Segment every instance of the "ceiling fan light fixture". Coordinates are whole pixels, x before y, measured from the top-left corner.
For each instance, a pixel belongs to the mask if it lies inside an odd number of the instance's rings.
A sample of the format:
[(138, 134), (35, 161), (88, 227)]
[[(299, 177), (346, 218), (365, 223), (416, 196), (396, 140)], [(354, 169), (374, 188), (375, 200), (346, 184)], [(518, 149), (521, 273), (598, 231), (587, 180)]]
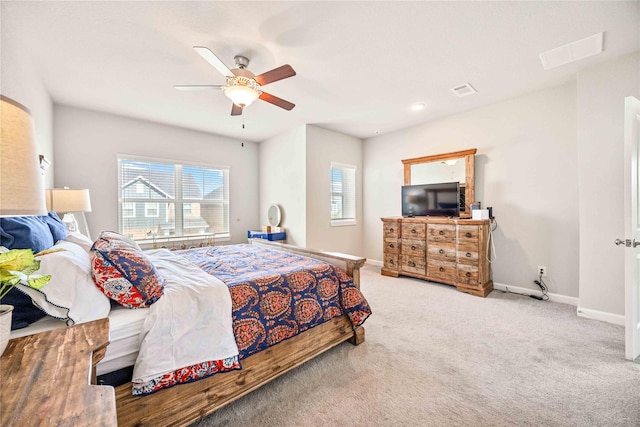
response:
[(236, 105), (244, 108), (252, 104), (259, 97), (261, 92), (257, 88), (258, 86), (253, 79), (243, 78), (245, 77), (236, 76), (238, 77), (228, 78), (227, 85), (224, 89), (225, 95)]

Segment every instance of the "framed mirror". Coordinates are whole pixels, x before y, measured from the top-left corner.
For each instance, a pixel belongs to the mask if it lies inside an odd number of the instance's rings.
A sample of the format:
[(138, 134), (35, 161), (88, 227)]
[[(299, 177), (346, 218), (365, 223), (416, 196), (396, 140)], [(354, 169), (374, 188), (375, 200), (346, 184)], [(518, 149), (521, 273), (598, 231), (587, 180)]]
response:
[(475, 200), (474, 182), (475, 168), (475, 154), (478, 149), (470, 149), (461, 151), (401, 160), (404, 166), (404, 185), (410, 185), (427, 184), (459, 181), (461, 190), (461, 196), (460, 218), (471, 218), (470, 206)]
[(279, 206), (275, 204), (272, 204), (268, 209), (267, 215), (268, 217), (268, 224), (273, 227), (278, 227), (281, 221), (281, 210)]

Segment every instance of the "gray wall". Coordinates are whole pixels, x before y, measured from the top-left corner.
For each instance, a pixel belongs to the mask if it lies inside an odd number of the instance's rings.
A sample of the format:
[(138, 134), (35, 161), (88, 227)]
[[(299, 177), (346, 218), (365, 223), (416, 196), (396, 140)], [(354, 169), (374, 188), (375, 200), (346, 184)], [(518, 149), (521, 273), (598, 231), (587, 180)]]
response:
[(578, 71), (577, 86), (577, 120), (579, 175), (579, 217), (580, 229), (579, 258), (580, 283), (579, 290), (579, 310), (582, 315), (598, 318), (604, 313), (614, 313), (619, 315), (618, 323), (622, 323), (624, 314), (624, 249), (613, 245), (614, 238), (629, 238), (624, 233), (624, 98), (633, 95), (640, 99), (640, 56), (636, 54)]
[(536, 92), (459, 114), (427, 122), (421, 125), (366, 140), (364, 144), (364, 241), (365, 257), (377, 260), (382, 260), (382, 224), (379, 217), (401, 215), (402, 159), (476, 148), (476, 199), (493, 208), (499, 225), (493, 235), (496, 259), (492, 266), (494, 281), (503, 284), (533, 289), (538, 264), (547, 266), (549, 291), (571, 297), (578, 297), (578, 183), (576, 123), (576, 83), (568, 84)]
[(273, 204), (279, 205), (282, 211), (282, 219), (281, 226), (286, 228), (288, 244), (306, 247), (306, 171), (305, 167), (306, 149), (306, 126), (302, 125), (262, 142), (259, 145), (260, 182), (259, 187), (260, 193), (259, 216), (260, 225), (267, 225), (267, 211), (269, 206)]
[[(333, 131), (320, 128), (316, 126), (308, 125), (306, 135), (306, 177), (307, 247), (336, 252), (341, 252), (356, 255), (364, 255), (362, 246), (363, 236), (362, 232), (364, 220), (362, 206), (362, 193), (363, 189), (362, 178), (362, 143), (360, 139)], [(331, 226), (330, 197), (330, 173), (331, 161), (356, 166), (356, 225)]]
[(215, 165), (225, 165), (230, 167), (230, 221), (231, 243), (247, 242), (247, 230), (258, 228), (258, 148), (256, 143), (245, 142), (243, 148), (240, 141), (225, 137), (103, 113), (70, 107), (56, 105), (54, 109), (55, 130), (54, 134), (56, 163), (55, 182), (58, 187), (65, 186), (89, 189), (93, 211), (86, 214), (92, 236), (103, 230), (118, 230), (117, 153)]

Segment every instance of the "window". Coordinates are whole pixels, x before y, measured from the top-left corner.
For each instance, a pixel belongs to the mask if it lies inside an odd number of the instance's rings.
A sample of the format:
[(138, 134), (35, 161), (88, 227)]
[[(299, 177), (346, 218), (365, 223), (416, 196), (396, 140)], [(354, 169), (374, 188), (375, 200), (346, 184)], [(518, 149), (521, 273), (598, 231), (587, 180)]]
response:
[(331, 223), (334, 226), (347, 225), (352, 225), (356, 224), (356, 166), (348, 165), (332, 162), (330, 174), (331, 210)]
[(159, 217), (159, 203), (145, 203), (145, 217)]
[(130, 156), (118, 156), (119, 187), (119, 212), (120, 232), (139, 240), (157, 237), (183, 237), (195, 235), (229, 233), (229, 168), (225, 166), (213, 166), (176, 163), (170, 160), (148, 159)]
[(136, 216), (135, 214), (136, 214), (135, 210), (136, 208), (135, 203), (127, 202), (126, 202), (122, 204), (122, 216), (125, 218), (132, 218)]

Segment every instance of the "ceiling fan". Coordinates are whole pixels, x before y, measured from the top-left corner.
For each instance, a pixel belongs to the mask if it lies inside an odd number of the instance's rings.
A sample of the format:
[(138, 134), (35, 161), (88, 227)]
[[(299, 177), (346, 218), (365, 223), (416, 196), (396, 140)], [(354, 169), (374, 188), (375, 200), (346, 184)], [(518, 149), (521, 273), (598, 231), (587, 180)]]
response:
[(217, 89), (222, 89), (227, 97), (233, 101), (231, 116), (241, 115), (244, 108), (248, 106), (257, 98), (287, 110), (292, 110), (296, 105), (261, 90), (264, 85), (296, 75), (296, 73), (290, 65), (284, 65), (256, 76), (246, 68), (250, 60), (241, 54), (234, 57), (236, 68), (230, 70), (208, 47), (193, 46), (198, 54), (226, 77), (226, 85), (177, 85), (173, 87), (180, 90)]

